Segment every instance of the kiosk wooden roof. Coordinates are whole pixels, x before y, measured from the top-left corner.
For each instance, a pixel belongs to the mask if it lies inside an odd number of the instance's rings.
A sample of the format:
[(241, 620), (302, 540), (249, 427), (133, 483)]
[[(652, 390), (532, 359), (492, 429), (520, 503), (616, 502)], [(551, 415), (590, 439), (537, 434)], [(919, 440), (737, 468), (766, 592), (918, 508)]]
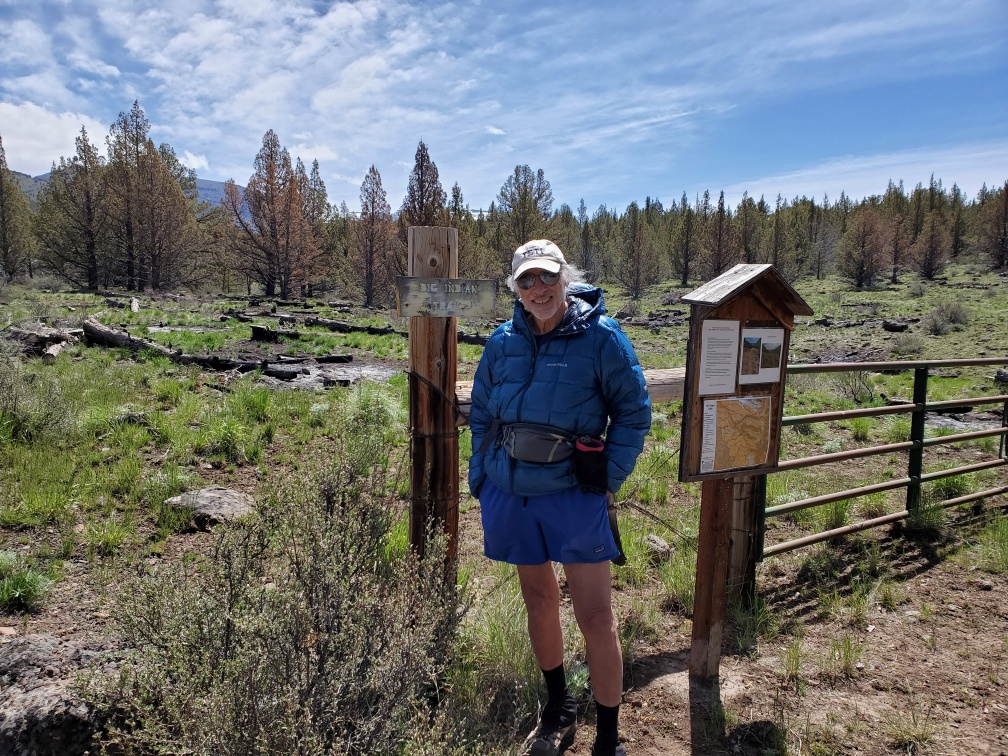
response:
[[(763, 304), (773, 312), (780, 312), (781, 308), (792, 315), (812, 316), (813, 310), (771, 264), (738, 264), (720, 276), (682, 297), (681, 301), (692, 305), (713, 308), (724, 304), (742, 293), (754, 283), (759, 282), (758, 292)], [(790, 318), (781, 317), (782, 322), (790, 322)]]

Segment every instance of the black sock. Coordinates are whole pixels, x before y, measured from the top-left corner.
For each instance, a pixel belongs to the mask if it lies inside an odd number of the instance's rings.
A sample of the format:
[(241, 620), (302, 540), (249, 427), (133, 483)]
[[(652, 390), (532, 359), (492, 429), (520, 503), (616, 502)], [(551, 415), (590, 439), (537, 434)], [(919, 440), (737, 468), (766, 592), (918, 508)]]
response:
[(596, 711), (597, 741), (615, 744), (618, 740), (618, 728), (619, 704), (612, 707), (602, 705), (596, 701)]
[(547, 707), (562, 707), (568, 697), (568, 693), (564, 668), (563, 663), (556, 668), (549, 670), (542, 670), (547, 688)]

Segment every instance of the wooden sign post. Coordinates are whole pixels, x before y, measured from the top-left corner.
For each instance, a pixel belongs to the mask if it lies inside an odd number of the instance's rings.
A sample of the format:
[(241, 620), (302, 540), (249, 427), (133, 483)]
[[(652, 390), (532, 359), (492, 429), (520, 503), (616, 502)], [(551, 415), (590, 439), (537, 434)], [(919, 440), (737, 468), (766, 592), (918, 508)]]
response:
[[(425, 553), (428, 527), (441, 526), (448, 537), (446, 561), (453, 571), (457, 560), (459, 477), (459, 441), (453, 400), (457, 376), (457, 330), (455, 317), (414, 316), (409, 320), (409, 410), (411, 466), (410, 473), (411, 504), (409, 529), (411, 546), (421, 555)], [(408, 232), (408, 272), (411, 277), (455, 279), (458, 273), (458, 233), (456, 229), (435, 227), (409, 227)]]
[(409, 533), (411, 547), (420, 555), (425, 554), (429, 527), (441, 527), (448, 539), (446, 558), (448, 577), (453, 579), (457, 555), (459, 483), (459, 409), (456, 398), (457, 356), (457, 316), (485, 317), (493, 314), (496, 296), (496, 281), (458, 278), (458, 233), (457, 229), (438, 227), (409, 227), (408, 232), (408, 276), (396, 279), (397, 314), (409, 318), (409, 378), (410, 482), (411, 501)]
[(754, 568), (752, 535), (755, 525), (750, 493), (752, 476), (772, 471), (777, 465), (790, 332), (796, 314), (811, 315), (812, 310), (771, 265), (738, 265), (682, 298), (691, 308), (684, 395), (679, 481), (703, 481), (702, 490), (690, 664), (690, 676), (705, 678), (718, 677), (725, 603), (730, 564), (740, 569)]

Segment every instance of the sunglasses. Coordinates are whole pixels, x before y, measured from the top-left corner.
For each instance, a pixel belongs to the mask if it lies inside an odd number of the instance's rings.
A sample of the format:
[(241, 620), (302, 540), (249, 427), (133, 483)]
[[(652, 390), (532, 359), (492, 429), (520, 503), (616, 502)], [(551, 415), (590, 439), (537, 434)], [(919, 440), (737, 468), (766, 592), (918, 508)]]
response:
[(519, 288), (523, 290), (530, 290), (534, 285), (537, 277), (545, 286), (551, 286), (557, 283), (560, 278), (560, 272), (553, 272), (541, 271), (538, 273), (527, 272), (516, 279), (516, 283)]

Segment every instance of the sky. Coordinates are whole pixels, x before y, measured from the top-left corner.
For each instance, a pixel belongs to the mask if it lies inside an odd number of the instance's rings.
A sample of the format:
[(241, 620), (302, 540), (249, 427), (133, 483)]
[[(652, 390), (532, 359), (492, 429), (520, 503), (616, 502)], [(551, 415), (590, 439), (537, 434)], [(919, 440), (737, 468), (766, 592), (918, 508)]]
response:
[(935, 175), (948, 190), (956, 183), (968, 197), (1008, 180), (1008, 3), (1004, 0), (747, 0), (686, 0), (446, 2), (435, 0), (298, 0), (0, 0), (0, 132), (9, 168), (38, 176), (72, 152), (82, 126), (103, 153), (111, 124), (137, 100), (150, 122), (154, 143), (167, 143), (200, 178), (246, 184), (267, 129), (309, 167), (316, 159), (331, 202), (358, 210), (361, 184), (371, 164), (377, 168), (393, 212), (402, 205), (419, 142), (425, 142), (446, 193), (457, 183), (470, 209), (487, 208), (517, 165), (527, 165), (550, 181), (555, 209), (584, 202), (590, 216), (601, 204), (619, 212), (650, 197), (667, 205), (708, 191), (735, 206), (743, 196), (837, 198), (842, 191), (854, 199), (884, 192), (890, 179), (911, 188)]

